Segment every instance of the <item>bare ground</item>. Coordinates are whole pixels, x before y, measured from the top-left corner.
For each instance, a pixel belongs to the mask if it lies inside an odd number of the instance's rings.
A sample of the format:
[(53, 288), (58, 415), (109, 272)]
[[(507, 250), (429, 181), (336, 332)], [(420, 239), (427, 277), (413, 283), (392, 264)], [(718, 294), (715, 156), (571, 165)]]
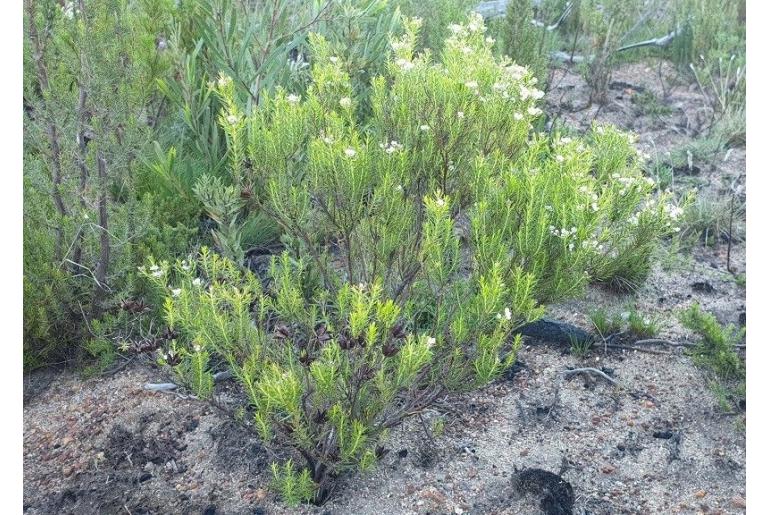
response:
[[(24, 513), (282, 514), (287, 513), (349, 514), (470, 513), (528, 514), (542, 512), (540, 496), (514, 489), (510, 480), (515, 471), (530, 467), (560, 473), (574, 490), (574, 514), (659, 513), (743, 513), (745, 509), (745, 411), (723, 413), (708, 383), (710, 378), (679, 349), (657, 348), (662, 354), (597, 349), (581, 360), (566, 349), (529, 341), (519, 354), (520, 363), (506, 378), (478, 392), (446, 398), (423, 417), (429, 427), (441, 416), (445, 430), (431, 439), (414, 418), (391, 434), (387, 454), (371, 474), (343, 476), (332, 500), (322, 507), (285, 508), (269, 489), (269, 463), (277, 457), (262, 446), (247, 421), (239, 422), (231, 414), (243, 402), (233, 384), (219, 384), (214, 404), (177, 394), (149, 393), (141, 385), (166, 380), (160, 371), (136, 361), (112, 377), (84, 380), (71, 372), (40, 371), (25, 379), (24, 438)], [(587, 87), (573, 71), (557, 72), (547, 103), (565, 124), (583, 131), (594, 119), (613, 123), (640, 134), (639, 147), (649, 153), (671, 151), (699, 134), (707, 118), (697, 91), (667, 68), (638, 63), (623, 66), (614, 75), (609, 105), (578, 110), (587, 99)], [(691, 255), (665, 259), (636, 296), (623, 296), (592, 287), (584, 298), (551, 307), (552, 316), (590, 328), (587, 313), (598, 306), (621, 310), (630, 305), (660, 321), (662, 337), (681, 342), (689, 337), (676, 320), (676, 312), (696, 300), (724, 323), (745, 321), (745, 292), (727, 270), (726, 242), (695, 248)], [(703, 191), (723, 192), (725, 181), (745, 185), (745, 149), (737, 148), (701, 166), (695, 182)], [(665, 116), (642, 113), (632, 98), (646, 89), (671, 109)], [(563, 377), (566, 368), (591, 366), (605, 371), (618, 385), (594, 376)], [(745, 244), (733, 242), (730, 261), (734, 273), (745, 273)], [(692, 286), (707, 282), (711, 288)]]

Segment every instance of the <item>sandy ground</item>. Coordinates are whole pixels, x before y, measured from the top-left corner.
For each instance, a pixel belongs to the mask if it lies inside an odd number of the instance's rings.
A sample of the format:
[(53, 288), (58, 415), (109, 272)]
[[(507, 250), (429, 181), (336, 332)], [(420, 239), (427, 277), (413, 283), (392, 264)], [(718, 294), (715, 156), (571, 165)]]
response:
[[(25, 378), (24, 439), (24, 513), (230, 514), (291, 513), (346, 514), (529, 514), (542, 512), (541, 496), (513, 488), (510, 478), (522, 468), (538, 468), (562, 475), (574, 492), (574, 514), (665, 513), (743, 513), (745, 509), (745, 412), (723, 413), (708, 385), (709, 377), (678, 349), (661, 349), (662, 354), (596, 349), (584, 358), (574, 357), (568, 349), (529, 340), (519, 355), (519, 364), (503, 379), (477, 392), (445, 398), (423, 417), (428, 428), (440, 417), (445, 430), (429, 438), (418, 420), (410, 420), (391, 434), (386, 455), (371, 474), (342, 476), (333, 498), (324, 507), (285, 508), (269, 489), (269, 463), (280, 456), (262, 446), (247, 421), (239, 422), (231, 414), (244, 402), (231, 382), (218, 385), (214, 404), (177, 394), (151, 393), (142, 384), (169, 379), (139, 359), (112, 377), (84, 380), (71, 372), (42, 371)], [(697, 91), (659, 73), (658, 67), (636, 62), (615, 72), (610, 104), (567, 113), (585, 103), (586, 87), (574, 72), (557, 72), (548, 100), (549, 113), (559, 111), (561, 122), (583, 131), (593, 120), (611, 122), (640, 134), (639, 146), (648, 153), (672, 150), (695, 136), (705, 123)], [(600, 306), (619, 311), (631, 305), (659, 321), (662, 337), (684, 342), (690, 337), (676, 321), (676, 312), (696, 301), (725, 323), (745, 320), (745, 291), (727, 271), (725, 242), (712, 247), (698, 247), (689, 255), (661, 261), (644, 287), (632, 297), (592, 287), (584, 298), (551, 307), (551, 316), (589, 328), (588, 311)], [(739, 148), (702, 167), (697, 183), (702, 191), (723, 192), (724, 180), (745, 185), (745, 149)], [(666, 116), (641, 114), (632, 97), (647, 89), (672, 109)], [(604, 370), (618, 385), (593, 376), (563, 377), (567, 368), (589, 366)], [(745, 245), (738, 241), (731, 248), (731, 266), (735, 273), (745, 272)], [(692, 285), (707, 282), (707, 290)]]

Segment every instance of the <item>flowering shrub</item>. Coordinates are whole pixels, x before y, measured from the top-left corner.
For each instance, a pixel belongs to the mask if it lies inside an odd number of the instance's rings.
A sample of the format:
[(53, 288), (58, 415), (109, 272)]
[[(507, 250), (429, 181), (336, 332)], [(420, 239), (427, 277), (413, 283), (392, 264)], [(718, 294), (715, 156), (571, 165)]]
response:
[(514, 329), (543, 315), (542, 304), (579, 293), (588, 280), (612, 273), (618, 256), (641, 254), (640, 261), (650, 260), (646, 249), (671, 230), (666, 198), (651, 197), (652, 185), (642, 177), (629, 137), (599, 126), (585, 139), (530, 134), (533, 121), (542, 113), (536, 102), (543, 96), (529, 70), (493, 56), (481, 17), (473, 14), (465, 25), (453, 25), (439, 64), (413, 51), (420, 21), (407, 20), (405, 36), (392, 41), (393, 53), (386, 75), (372, 81), (371, 117), (361, 123), (353, 114), (356, 107), (349, 78), (322, 37), (313, 38), (315, 53), (311, 87), (305, 96), (280, 90), (251, 115), (245, 116), (232, 96), (230, 83), (224, 76), (215, 86), (225, 108), (219, 120), (229, 140), (230, 184), (203, 177), (210, 198), (236, 198), (239, 191), (250, 191), (250, 205), (240, 204), (231, 221), (221, 209), (220, 227), (266, 215), (281, 227), (286, 251), (273, 262), (264, 283), (229, 260), (204, 249), (197, 261), (153, 264), (143, 272), (166, 296), (164, 311), (173, 344), (162, 357), (199, 396), (210, 396), (217, 361), (230, 367), (245, 389), (253, 407), (255, 424), (264, 440), (288, 442), (307, 463), (303, 471), (288, 464), (274, 469), (278, 486), (288, 501), (327, 499), (337, 474), (353, 468), (368, 469), (382, 453), (387, 430), (427, 406), (443, 392), (479, 387), (498, 377), (515, 359), (520, 340)]

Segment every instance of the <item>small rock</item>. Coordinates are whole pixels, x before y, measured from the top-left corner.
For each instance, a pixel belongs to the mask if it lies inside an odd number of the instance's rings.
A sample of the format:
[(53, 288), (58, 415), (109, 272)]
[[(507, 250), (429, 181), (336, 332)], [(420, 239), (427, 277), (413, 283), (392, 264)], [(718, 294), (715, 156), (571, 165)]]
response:
[(702, 490), (698, 490), (694, 495), (695, 497), (700, 499), (704, 498), (707, 494), (706, 491), (701, 489)]
[(73, 467), (69, 466), (64, 466), (62, 469), (62, 473), (65, 477), (69, 477), (73, 472), (74, 471)]
[(145, 472), (140, 475), (139, 480), (140, 483), (147, 481), (152, 478), (152, 474), (149, 473), (149, 472)]
[(697, 292), (710, 294), (715, 292), (715, 288), (707, 281), (700, 281), (692, 284), (691, 286), (693, 290)]
[(746, 507), (746, 502), (744, 498), (738, 495), (736, 495), (731, 499), (731, 503), (733, 507), (737, 508), (741, 508), (745, 509)]
[(613, 473), (616, 469), (617, 468), (609, 464), (606, 464), (601, 467), (601, 471), (605, 474), (609, 474)]

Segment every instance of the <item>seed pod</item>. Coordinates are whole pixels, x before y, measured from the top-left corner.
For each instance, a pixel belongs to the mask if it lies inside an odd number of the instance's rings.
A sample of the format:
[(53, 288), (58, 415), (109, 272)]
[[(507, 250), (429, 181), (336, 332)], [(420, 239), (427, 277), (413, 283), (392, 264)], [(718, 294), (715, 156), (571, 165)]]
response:
[(382, 352), (385, 357), (391, 357), (395, 355), (400, 351), (400, 347), (393, 342), (389, 341), (382, 345)]
[(343, 350), (349, 350), (354, 348), (356, 344), (355, 340), (352, 339), (343, 333), (339, 337), (338, 342), (340, 346)]
[(331, 336), (328, 332), (325, 325), (321, 324), (316, 330), (316, 337), (322, 344), (327, 342), (327, 341), (331, 340)]
[(171, 340), (175, 339), (179, 336), (178, 332), (174, 330), (169, 327), (165, 327), (167, 328), (161, 333), (160, 337), (165, 340)]
[(375, 448), (375, 456), (379, 459), (383, 458), (386, 454), (390, 452), (390, 450), (381, 445), (377, 445)]
[(391, 336), (396, 339), (402, 339), (406, 337), (407, 335), (405, 331), (404, 332), (404, 327), (402, 322), (398, 322), (391, 330)]
[(274, 335), (275, 339), (281, 340), (289, 338), (291, 335), (289, 328), (285, 324), (281, 324), (275, 327)]
[(328, 410), (325, 409), (321, 410), (317, 410), (312, 419), (314, 423), (319, 424), (319, 425), (324, 423), (328, 419), (327, 415), (327, 411)]

